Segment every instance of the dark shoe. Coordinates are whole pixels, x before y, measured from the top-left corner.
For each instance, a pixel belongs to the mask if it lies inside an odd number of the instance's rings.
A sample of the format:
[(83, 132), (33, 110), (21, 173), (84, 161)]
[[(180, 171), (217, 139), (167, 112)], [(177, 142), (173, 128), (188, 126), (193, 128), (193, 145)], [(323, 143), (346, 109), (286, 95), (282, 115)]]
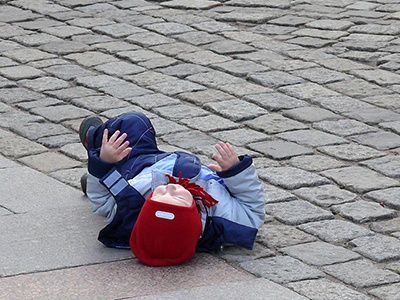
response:
[(88, 176), (89, 175), (85, 174), (81, 177), (80, 184), (81, 182), (81, 188), (84, 194), (87, 195), (87, 180)]
[(79, 130), (79, 134), (80, 140), (84, 147), (87, 149), (88, 143), (88, 138), (87, 133), (89, 129), (96, 127), (102, 124), (103, 124), (103, 122), (99, 117), (95, 116), (91, 116), (84, 119), (81, 124)]

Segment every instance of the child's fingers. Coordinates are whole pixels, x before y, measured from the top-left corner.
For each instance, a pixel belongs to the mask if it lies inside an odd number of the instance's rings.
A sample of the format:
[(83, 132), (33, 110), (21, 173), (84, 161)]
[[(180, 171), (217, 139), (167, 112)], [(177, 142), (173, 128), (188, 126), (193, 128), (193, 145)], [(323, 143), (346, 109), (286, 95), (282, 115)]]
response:
[(110, 143), (114, 143), (118, 136), (119, 136), (120, 132), (118, 129), (116, 132), (115, 130), (115, 133), (110, 137), (109, 142)]
[[(127, 135), (128, 134), (124, 133), (114, 142), (114, 146), (118, 148), (124, 141), (126, 139)], [(126, 143), (127, 141), (129, 145), (129, 143), (127, 140)]]
[(104, 145), (108, 142), (108, 131), (106, 128), (103, 133), (102, 142), (103, 146)]

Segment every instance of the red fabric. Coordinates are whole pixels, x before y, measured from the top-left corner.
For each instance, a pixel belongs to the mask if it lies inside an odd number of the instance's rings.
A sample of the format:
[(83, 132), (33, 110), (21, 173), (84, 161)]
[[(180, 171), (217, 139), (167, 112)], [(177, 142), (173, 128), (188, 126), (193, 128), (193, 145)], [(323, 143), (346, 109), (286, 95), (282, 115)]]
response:
[(195, 254), (195, 248), (202, 231), (202, 222), (194, 200), (191, 207), (178, 206), (159, 202), (151, 200), (151, 193), (145, 203), (140, 213), (131, 235), (130, 240), (130, 245), (132, 250), (135, 255), (142, 263), (152, 266), (164, 266), (180, 264), (190, 259)]

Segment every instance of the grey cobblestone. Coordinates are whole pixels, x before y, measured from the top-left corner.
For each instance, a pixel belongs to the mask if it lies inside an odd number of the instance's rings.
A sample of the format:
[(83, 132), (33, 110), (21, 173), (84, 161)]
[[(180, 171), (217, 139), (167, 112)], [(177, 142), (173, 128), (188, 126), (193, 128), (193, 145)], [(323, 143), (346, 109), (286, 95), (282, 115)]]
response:
[(53, 77), (43, 77), (35, 79), (27, 80), (29, 79), (23, 80), (21, 80), (21, 85), (28, 88), (33, 89), (37, 91), (43, 92), (44, 91), (61, 89), (70, 87), (69, 83), (63, 80), (58, 79)]
[[(281, 188), (279, 188), (273, 185), (263, 183), (263, 189), (265, 198), (265, 202), (268, 203), (284, 202), (294, 200), (298, 199), (297, 198), (296, 196)], [(257, 160), (253, 160), (257, 168), (260, 166), (261, 169), (262, 165)], [(269, 165), (269, 164), (265, 167), (277, 167), (274, 165)]]
[(395, 209), (400, 210), (400, 200), (398, 197), (400, 190), (400, 188), (391, 188), (387, 189), (384, 189), (376, 191), (369, 192), (364, 196), (375, 201), (383, 204), (387, 206)]
[(354, 247), (353, 250), (361, 254), (366, 257), (371, 259), (377, 262), (383, 262), (391, 260), (400, 260), (400, 243), (399, 239), (392, 237), (381, 235), (373, 235), (371, 236), (360, 237), (350, 241), (349, 245)]
[(307, 129), (307, 126), (299, 122), (286, 118), (279, 114), (274, 113), (272, 114), (266, 114), (252, 120), (245, 122), (245, 124), (252, 128), (271, 134), (276, 133), (299, 129)]
[(302, 155), (313, 154), (312, 149), (302, 146), (292, 142), (281, 141), (277, 141), (271, 140), (273, 141), (265, 141), (253, 143), (248, 145), (249, 148), (253, 150), (261, 153), (265, 155), (266, 157), (278, 160), (288, 159), (293, 157)]
[(400, 231), (400, 217), (399, 219), (398, 217), (393, 219), (376, 222), (371, 223), (370, 227), (373, 231), (385, 234), (391, 233), (396, 231)]
[(266, 248), (265, 248), (257, 243), (255, 243), (253, 250), (249, 250), (236, 246), (232, 246), (224, 247), (223, 251), (218, 253), (217, 256), (231, 262), (242, 262), (251, 260), (255, 260), (261, 258), (270, 257), (274, 255), (274, 252)]
[(242, 121), (248, 119), (257, 117), (264, 114), (268, 113), (267, 111), (251, 103), (242, 100), (235, 99), (231, 100), (228, 100), (216, 102), (212, 102), (205, 104), (205, 108), (210, 110), (234, 121)]
[(324, 273), (315, 268), (309, 266), (295, 259), (288, 256), (277, 256), (279, 257), (268, 258), (264, 258), (253, 261), (242, 262), (240, 266), (249, 272), (256, 274), (256, 275), (264, 277), (278, 283), (286, 283), (303, 280), (312, 279), (316, 279), (324, 277)]
[(281, 92), (290, 96), (301, 99), (302, 100), (309, 100), (313, 98), (320, 97), (322, 97), (339, 96), (340, 94), (327, 88), (326, 88), (314, 83), (310, 83), (306, 82), (308, 83), (304, 83), (288, 86), (282, 87), (278, 89)]
[(397, 217), (396, 211), (391, 209), (385, 208), (377, 203), (370, 202), (362, 200), (351, 203), (347, 203), (339, 205), (332, 207), (332, 210), (337, 213), (343, 217), (351, 220), (356, 223), (363, 223), (367, 222), (393, 218)]
[(266, 206), (266, 213), (272, 215), (279, 221), (285, 224), (290, 225), (299, 225), (305, 223), (312, 222), (329, 219), (333, 219), (333, 214), (328, 211), (322, 209), (309, 203), (309, 202), (301, 200), (297, 200), (293, 201), (287, 202), (268, 204)]
[(301, 108), (297, 108), (286, 111), (283, 114), (284, 116), (289, 117), (302, 122), (317, 122), (325, 120), (334, 120), (339, 119), (342, 117), (327, 110), (315, 107), (299, 107)]
[(244, 99), (254, 103), (271, 111), (278, 111), (284, 109), (289, 109), (306, 106), (310, 105), (306, 102), (280, 93), (269, 93), (265, 94), (261, 93), (259, 94), (250, 94), (245, 96)]
[(320, 105), (324, 108), (334, 111), (336, 113), (341, 113), (354, 111), (368, 109), (372, 109), (375, 107), (367, 103), (350, 97), (344, 96), (333, 96), (329, 97), (316, 97), (310, 100), (314, 103)]
[(211, 133), (211, 137), (212, 136), (222, 141), (227, 141), (233, 145), (241, 146), (245, 146), (250, 143), (262, 140), (267, 140), (268, 136), (264, 134), (250, 129), (242, 128), (240, 129), (236, 129)]
[(398, 274), (385, 270), (380, 269), (368, 261), (364, 260), (355, 260), (357, 261), (346, 262), (346, 263), (328, 266), (323, 267), (323, 270), (329, 274), (338, 279), (357, 288), (368, 287), (391, 283), (400, 281), (400, 277)]
[(367, 166), (372, 169), (380, 172), (387, 176), (394, 178), (399, 178), (400, 176), (400, 157), (392, 155), (387, 156), (370, 160), (360, 163), (363, 165)]
[(347, 136), (366, 133), (378, 131), (378, 129), (374, 127), (370, 126), (358, 121), (349, 119), (342, 119), (344, 120), (324, 121), (318, 122), (313, 124), (312, 126), (317, 129), (338, 135), (343, 136)]
[(349, 143), (351, 144), (337, 145), (319, 147), (317, 150), (326, 154), (342, 160), (351, 161), (357, 161), (369, 159), (384, 156), (385, 153), (369, 147), (360, 145), (353, 143)]
[(331, 145), (342, 144), (347, 143), (347, 140), (332, 134), (325, 133), (321, 131), (315, 130), (296, 130), (298, 131), (293, 131), (281, 133), (276, 135), (278, 137), (282, 139), (297, 143), (311, 147), (317, 147)]
[(396, 300), (400, 299), (399, 297), (400, 293), (400, 284), (397, 283), (385, 286), (376, 288), (369, 291), (370, 294), (384, 300)]
[(352, 139), (362, 144), (370, 146), (379, 150), (387, 150), (399, 147), (400, 145), (400, 136), (396, 134), (389, 132), (381, 131), (377, 131), (379, 132), (368, 133), (360, 135), (354, 136), (353, 135)]
[(373, 232), (361, 226), (353, 224), (349, 222), (335, 219), (336, 220), (331, 220), (315, 222), (300, 225), (298, 228), (308, 233), (316, 236), (322, 240), (326, 242), (337, 243), (342, 243), (347, 242), (356, 238), (374, 234)]
[(338, 160), (331, 158), (327, 156), (319, 155), (308, 155), (304, 156), (299, 156), (291, 158), (287, 163), (293, 166), (307, 171), (320, 171), (342, 167), (346, 166), (346, 164)]
[(316, 242), (306, 243), (298, 245), (286, 247), (280, 249), (284, 254), (289, 255), (298, 259), (308, 264), (319, 266), (329, 265), (348, 261), (360, 258), (358, 254), (339, 246), (332, 245), (328, 243), (322, 242)]

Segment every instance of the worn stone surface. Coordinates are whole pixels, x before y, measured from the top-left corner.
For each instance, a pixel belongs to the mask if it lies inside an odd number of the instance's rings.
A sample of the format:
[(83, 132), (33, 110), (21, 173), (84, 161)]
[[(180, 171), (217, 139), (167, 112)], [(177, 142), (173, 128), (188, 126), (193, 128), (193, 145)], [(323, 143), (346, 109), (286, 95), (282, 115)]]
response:
[(267, 204), (265, 208), (267, 214), (274, 216), (277, 220), (285, 224), (292, 225), (298, 225), (309, 222), (324, 220), (329, 219), (333, 219), (333, 214), (330, 212), (313, 205), (307, 201), (299, 200), (294, 201), (286, 202), (279, 203)]
[(393, 284), (382, 287), (375, 288), (369, 291), (370, 294), (384, 300), (396, 300), (400, 299), (399, 294), (400, 296), (400, 284), (398, 283), (394, 283), (396, 284)]
[(291, 158), (288, 162), (291, 165), (298, 168), (303, 169), (307, 171), (320, 171), (342, 167), (346, 166), (345, 163), (327, 156), (319, 155), (308, 155), (304, 156), (299, 156)]
[(339, 246), (332, 245), (328, 243), (322, 242), (313, 242), (282, 248), (280, 249), (284, 254), (289, 255), (298, 259), (308, 264), (319, 266), (329, 265), (348, 261), (360, 258), (358, 254)]
[(312, 147), (317, 147), (331, 145), (342, 144), (347, 143), (347, 140), (337, 136), (322, 132), (318, 130), (296, 130), (298, 131), (293, 131), (281, 133), (276, 135), (278, 137), (282, 139)]
[(310, 148), (296, 144), (296, 143), (284, 141), (277, 140), (275, 141), (265, 141), (253, 143), (248, 145), (249, 148), (255, 151), (261, 152), (263, 154), (267, 157), (278, 160), (291, 158), (296, 156), (308, 154), (312, 154), (314, 152)]
[(263, 131), (270, 134), (282, 132), (299, 129), (307, 129), (307, 126), (301, 123), (284, 117), (278, 114), (267, 114), (262, 116), (261, 116), (252, 120), (245, 122), (245, 124), (255, 129)]
[(388, 189), (384, 189), (367, 193), (365, 196), (366, 197), (382, 204), (400, 211), (400, 200), (399, 198), (400, 188), (390, 188)]
[(400, 240), (393, 237), (386, 236), (377, 234), (377, 235), (368, 236), (356, 238), (350, 242), (350, 245), (354, 247), (353, 250), (374, 261), (378, 262), (382, 262), (400, 259)]
[(377, 267), (372, 263), (366, 260), (358, 260), (354, 261), (328, 266), (323, 267), (323, 270), (332, 276), (340, 280), (357, 288), (360, 288), (373, 286), (391, 283), (400, 281), (400, 276), (397, 274), (387, 270), (383, 270)]
[(378, 157), (385, 155), (385, 153), (369, 147), (353, 143), (349, 143), (351, 144), (336, 145), (319, 147), (318, 150), (326, 154), (342, 160), (351, 161), (358, 161)]

